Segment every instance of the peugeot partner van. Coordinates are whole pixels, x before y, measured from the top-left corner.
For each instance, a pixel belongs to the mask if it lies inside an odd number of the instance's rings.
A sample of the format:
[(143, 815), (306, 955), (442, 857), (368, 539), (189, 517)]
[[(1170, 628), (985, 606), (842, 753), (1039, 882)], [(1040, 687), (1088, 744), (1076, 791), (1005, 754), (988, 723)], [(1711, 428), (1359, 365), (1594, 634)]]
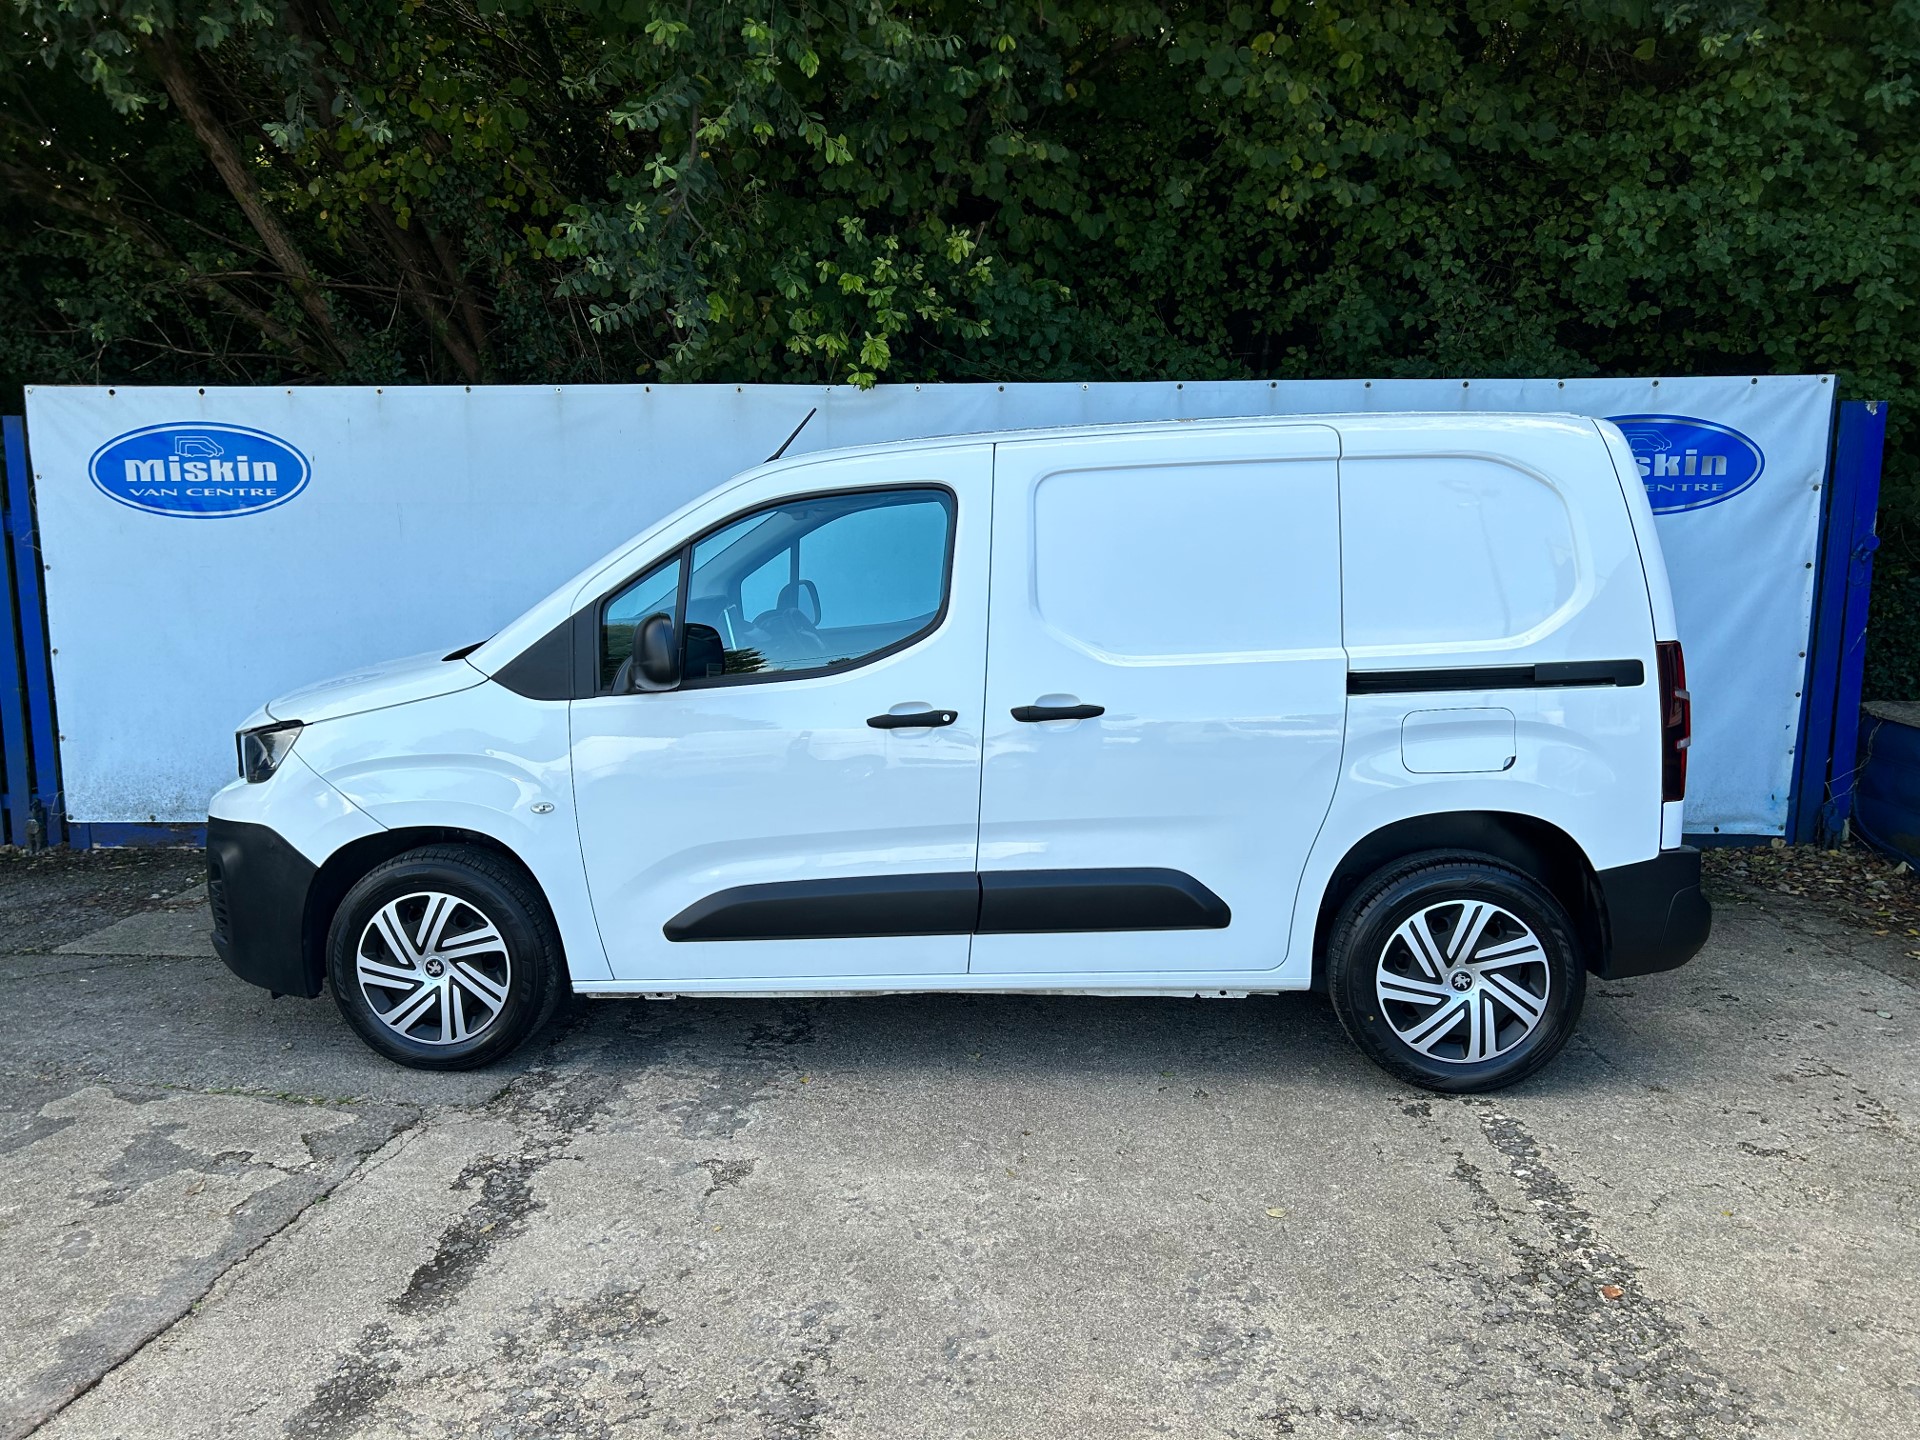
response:
[(216, 949), (243, 979), (307, 998), (329, 987), (348, 1022), (382, 1055), (426, 1069), (496, 1061), (547, 1022), (563, 992), (662, 997), (969, 991), (1221, 997), (1323, 988), (1357, 1046), (1399, 1078), (1442, 1091), (1484, 1091), (1533, 1073), (1570, 1038), (1587, 981), (1674, 968), (1698, 951), (1710, 928), (1697, 851), (1680, 843), (1691, 713), (1667, 577), (1633, 455), (1614, 425), (1574, 416), (1336, 415), (971, 435), (799, 456), (749, 470), (619, 548), (482, 644), (371, 669), (271, 701), (237, 735), (239, 777), (212, 799), (208, 851)]

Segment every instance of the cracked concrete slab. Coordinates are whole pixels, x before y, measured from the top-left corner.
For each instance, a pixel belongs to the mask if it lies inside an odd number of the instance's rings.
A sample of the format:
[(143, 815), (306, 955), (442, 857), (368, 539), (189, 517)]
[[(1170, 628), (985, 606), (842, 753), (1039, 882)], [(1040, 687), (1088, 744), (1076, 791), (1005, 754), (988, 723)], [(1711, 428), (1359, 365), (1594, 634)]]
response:
[(205, 856), (197, 849), (160, 848), (132, 850), (6, 852), (0, 859), (0, 954), (41, 954), (131, 914), (154, 908), (192, 882), (204, 882)]
[(312, 1203), (410, 1115), (392, 1106), (330, 1107), (195, 1092), (15, 1084), (0, 1112), (0, 1273), (32, 1280), (12, 1287), (0, 1333), (0, 1433), (23, 1433), (91, 1385), (113, 1364), (176, 1319), (230, 1266)]
[(193, 958), (212, 955), (212, 921), (208, 910), (203, 903), (157, 910), (130, 916), (58, 947), (53, 952), (59, 955), (166, 957)]
[(0, 1321), (0, 1370), (40, 1389), (8, 1398), (0, 1431), (53, 1437), (714, 1435), (718, 1437), (1133, 1436), (1865, 1437), (1906, 1435), (1920, 1403), (1920, 1228), (1914, 1118), (1920, 1111), (1920, 968), (1897, 941), (1852, 931), (1803, 906), (1724, 903), (1710, 950), (1677, 974), (1594, 986), (1577, 1043), (1536, 1081), (1497, 1097), (1451, 1100), (1405, 1089), (1358, 1059), (1317, 997), (1206, 1003), (990, 996), (573, 1005), (560, 1027), (510, 1065), (478, 1077), (400, 1072), (362, 1051), (326, 1002), (265, 1001), (206, 958), (0, 970), (0, 1003), (26, 1022), (0, 1041), (0, 1262), (35, 1298)]

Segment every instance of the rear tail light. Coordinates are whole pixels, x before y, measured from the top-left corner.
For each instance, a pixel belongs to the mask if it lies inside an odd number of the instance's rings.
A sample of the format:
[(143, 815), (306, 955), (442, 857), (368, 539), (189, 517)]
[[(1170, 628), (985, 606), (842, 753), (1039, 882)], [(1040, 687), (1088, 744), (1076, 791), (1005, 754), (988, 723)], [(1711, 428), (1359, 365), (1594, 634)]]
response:
[(1663, 802), (1683, 801), (1686, 787), (1688, 753), (1691, 737), (1691, 709), (1682, 645), (1677, 641), (1664, 641), (1656, 644), (1661, 696), (1662, 732), (1661, 741)]

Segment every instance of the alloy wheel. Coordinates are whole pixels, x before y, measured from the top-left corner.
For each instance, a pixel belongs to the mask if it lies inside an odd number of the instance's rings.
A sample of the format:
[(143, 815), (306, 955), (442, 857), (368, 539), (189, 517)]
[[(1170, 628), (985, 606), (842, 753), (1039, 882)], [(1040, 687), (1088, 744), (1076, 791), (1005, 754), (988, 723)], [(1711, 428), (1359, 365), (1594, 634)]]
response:
[(356, 951), (356, 973), (361, 991), (374, 1015), (392, 1031), (419, 1044), (449, 1045), (470, 1040), (494, 1025), (511, 991), (512, 971), (507, 945), (497, 925), (471, 902), (445, 892), (427, 891), (405, 895), (383, 905), (363, 929)]
[(1483, 900), (1448, 900), (1426, 906), (1400, 923), (1384, 946), (1376, 966), (1375, 991), (1383, 1016), (1401, 1041), (1422, 1056), (1449, 1064), (1471, 1064), (1492, 1060), (1516, 1048), (1538, 1029), (1548, 1012), (1553, 987), (1547, 953), (1532, 929), (1507, 909)]

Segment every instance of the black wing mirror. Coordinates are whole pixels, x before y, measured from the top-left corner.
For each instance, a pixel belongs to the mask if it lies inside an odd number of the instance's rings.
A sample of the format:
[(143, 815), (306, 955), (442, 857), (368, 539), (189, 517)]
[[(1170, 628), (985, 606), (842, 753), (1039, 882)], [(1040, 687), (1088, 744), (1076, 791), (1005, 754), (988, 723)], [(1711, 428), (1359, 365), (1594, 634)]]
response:
[(676, 688), (682, 680), (678, 640), (672, 617), (662, 612), (648, 616), (637, 625), (634, 636), (631, 689), (638, 691), (664, 691)]

